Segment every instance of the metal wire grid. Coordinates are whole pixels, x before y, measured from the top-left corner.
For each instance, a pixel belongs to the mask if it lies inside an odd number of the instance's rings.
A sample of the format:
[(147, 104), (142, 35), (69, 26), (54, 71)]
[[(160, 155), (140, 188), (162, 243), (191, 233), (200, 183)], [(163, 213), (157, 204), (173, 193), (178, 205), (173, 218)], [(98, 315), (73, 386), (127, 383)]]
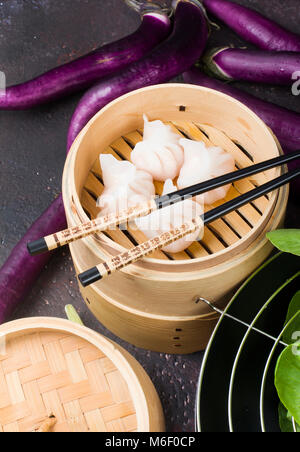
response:
[[(262, 432), (266, 432), (265, 420), (264, 411), (264, 398), (266, 386), (266, 380), (270, 365), (272, 359), (275, 351), (280, 341), (280, 337), (282, 337), (282, 336), (289, 324), (289, 322), (281, 331), (276, 341), (275, 341), (273, 346), (267, 359), (263, 374), (260, 392), (260, 416), (261, 426)], [(293, 422), (293, 427), (295, 433), (296, 431), (296, 424), (295, 426), (294, 418), (292, 418)]]
[[(232, 413), (233, 391), (237, 367), (244, 348), (251, 332), (255, 332), (273, 341), (274, 343), (268, 356), (266, 362), (261, 380), (260, 391), (260, 416), (261, 432), (267, 432), (266, 428), (264, 402), (267, 376), (271, 362), (277, 347), (281, 346), (283, 350), (288, 344), (284, 343), (281, 338), (285, 331), (289, 327), (289, 322), (284, 326), (277, 337), (274, 337), (263, 331), (255, 327), (255, 325), (261, 316), (268, 307), (270, 308), (271, 303), (276, 299), (276, 295), (285, 287), (300, 275), (300, 272), (298, 272), (274, 293), (261, 308), (250, 324), (248, 324), (224, 311), (219, 309), (207, 300), (199, 296), (199, 300), (207, 304), (214, 310), (220, 314), (219, 324), (225, 316), (226, 317), (247, 327), (247, 330), (241, 342), (235, 357), (230, 378), (228, 396), (228, 419), (230, 432), (235, 432)], [(293, 431), (297, 433), (295, 419), (292, 418)], [(198, 430), (201, 431), (200, 421), (198, 418)], [(198, 397), (200, 390), (200, 384), (198, 390)], [(213, 341), (213, 335), (210, 340)]]

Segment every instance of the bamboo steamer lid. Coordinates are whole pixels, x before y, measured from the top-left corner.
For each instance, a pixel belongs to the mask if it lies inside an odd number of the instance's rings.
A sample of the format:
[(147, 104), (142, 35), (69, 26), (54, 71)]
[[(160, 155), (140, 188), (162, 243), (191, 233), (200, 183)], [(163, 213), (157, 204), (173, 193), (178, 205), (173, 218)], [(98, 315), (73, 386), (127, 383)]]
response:
[(153, 385), (148, 376), (138, 362), (126, 351), (118, 345), (95, 332), (85, 327), (63, 319), (43, 317), (16, 320), (0, 326), (0, 432), (35, 432), (47, 418), (53, 414), (56, 418), (56, 423), (50, 431), (57, 432), (137, 432), (164, 431), (164, 420), (160, 401)]

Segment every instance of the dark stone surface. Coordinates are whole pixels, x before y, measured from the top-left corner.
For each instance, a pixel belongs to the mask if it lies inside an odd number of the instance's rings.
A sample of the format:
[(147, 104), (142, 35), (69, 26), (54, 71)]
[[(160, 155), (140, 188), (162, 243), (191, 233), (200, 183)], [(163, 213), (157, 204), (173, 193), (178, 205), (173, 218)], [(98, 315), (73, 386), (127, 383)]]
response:
[[(100, 45), (126, 35), (139, 25), (139, 17), (120, 0), (101, 1), (96, 0), (6, 0), (0, 3), (0, 70), (5, 72), (8, 85), (27, 80), (49, 69), (86, 53)], [(65, 154), (68, 123), (81, 94), (76, 94), (64, 100), (26, 112), (0, 112), (0, 265), (4, 262), (15, 244), (34, 220), (60, 191)], [(82, 301), (74, 275), (74, 270), (68, 250), (64, 249), (57, 252), (43, 272), (29, 296), (15, 314), (14, 318), (37, 316), (50, 316), (65, 317), (64, 306), (70, 302), (76, 307), (85, 324), (121, 344), (140, 362), (150, 376), (160, 396), (166, 417), (167, 431), (194, 431), (195, 392), (203, 353), (184, 356), (159, 354), (139, 349), (118, 339), (95, 320)], [(241, 4), (255, 8), (293, 31), (299, 31), (300, 15), (300, 0), (238, 0)], [(292, 95), (290, 88), (236, 84), (263, 98), (300, 112), (300, 98)], [(210, 45), (246, 45), (234, 33), (222, 25), (220, 31), (214, 30), (210, 39)], [(287, 227), (300, 227), (299, 208), (290, 201), (287, 217)]]

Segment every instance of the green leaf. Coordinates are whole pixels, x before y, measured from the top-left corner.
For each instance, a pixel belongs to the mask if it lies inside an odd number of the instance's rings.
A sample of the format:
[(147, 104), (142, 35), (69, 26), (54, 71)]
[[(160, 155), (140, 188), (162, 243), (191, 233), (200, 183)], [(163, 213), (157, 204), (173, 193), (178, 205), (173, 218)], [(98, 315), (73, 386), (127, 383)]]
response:
[(277, 362), (275, 373), (275, 384), (280, 401), (295, 419), (296, 423), (300, 425), (300, 344), (298, 343), (287, 346), (281, 354)]
[(289, 345), (290, 345), (300, 340), (300, 311), (298, 312), (297, 312), (293, 318), (293, 319), (287, 326), (282, 336), (282, 341)]
[(294, 315), (293, 320), (289, 322), (282, 336), (283, 341), (287, 344), (290, 345), (300, 340), (300, 311)]
[[(278, 409), (279, 421), (279, 425), (282, 433), (283, 432), (294, 432), (294, 429), (290, 414), (286, 408), (280, 402)], [(296, 426), (296, 432), (300, 432), (300, 427), (297, 423)]]
[(300, 311), (300, 289), (294, 296), (291, 301), (289, 306), (287, 315), (286, 322), (287, 323), (291, 320), (298, 311)]
[(300, 290), (294, 296), (289, 306), (285, 324), (287, 327), (284, 332), (282, 338), (285, 343), (290, 344), (294, 343), (300, 339)]
[(65, 306), (65, 311), (67, 316), (69, 320), (75, 323), (77, 323), (81, 325), (83, 325), (83, 323), (73, 305), (70, 304)]
[(300, 229), (283, 229), (281, 230), (277, 230), (269, 232), (266, 235), (273, 245), (281, 251), (289, 253), (300, 256)]

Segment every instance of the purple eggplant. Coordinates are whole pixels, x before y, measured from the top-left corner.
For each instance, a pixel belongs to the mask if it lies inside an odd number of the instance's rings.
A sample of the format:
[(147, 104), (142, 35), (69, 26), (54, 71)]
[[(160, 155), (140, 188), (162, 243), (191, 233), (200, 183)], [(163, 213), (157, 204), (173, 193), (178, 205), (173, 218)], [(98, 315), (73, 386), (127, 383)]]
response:
[(259, 13), (251, 9), (227, 0), (202, 0), (208, 12), (212, 14), (237, 33), (242, 38), (260, 48), (266, 50), (300, 52), (300, 35), (289, 31), (265, 17)]
[[(267, 102), (227, 84), (207, 76), (197, 68), (193, 67), (182, 75), (186, 83), (198, 85), (219, 91), (232, 97), (244, 104), (253, 111), (268, 125), (275, 135), (286, 153), (300, 149), (300, 114), (291, 111), (283, 107), (278, 106), (272, 103)], [(300, 183), (299, 177), (293, 184), (293, 193), (299, 203)], [(290, 168), (298, 167), (300, 163), (292, 162)]]
[(44, 103), (56, 100), (71, 93), (90, 87), (101, 78), (120, 70), (143, 56), (167, 37), (171, 31), (171, 24), (169, 19), (166, 15), (155, 12), (143, 15), (141, 26), (134, 33), (118, 41), (106, 45), (80, 58), (51, 70), (29, 81), (6, 88), (0, 95), (0, 109), (5, 110), (19, 110), (28, 109)]
[(45, 236), (59, 230), (65, 229), (66, 223), (64, 208), (61, 194), (50, 206), (33, 224), (12, 251), (0, 270), (0, 324), (7, 320), (11, 315), (19, 304), (23, 301), (52, 255), (52, 253), (36, 256), (30, 256), (27, 250), (27, 243)]
[[(175, 27), (172, 37), (156, 50), (143, 59), (141, 64), (137, 63), (112, 78), (106, 78), (99, 90), (95, 87), (92, 96), (96, 103), (91, 102), (90, 93), (88, 97), (89, 101), (84, 104), (84, 118), (88, 119), (102, 106), (119, 95), (139, 87), (165, 81), (188, 69), (200, 56), (205, 47), (208, 31), (206, 20), (201, 6), (197, 7), (194, 3), (187, 0), (181, 0), (175, 15)], [(37, 256), (31, 256), (27, 249), (27, 244), (40, 238), (66, 228), (66, 219), (61, 195), (49, 207), (36, 221), (12, 251), (10, 255), (0, 270), (0, 323), (6, 321), (14, 311), (18, 304), (23, 301), (45, 265), (53, 254), (49, 253)], [(85, 124), (84, 119), (82, 122), (76, 121), (78, 133)], [(75, 122), (70, 125), (74, 131)], [(80, 114), (82, 114), (82, 102), (81, 104)]]
[(152, 85), (166, 82), (177, 76), (191, 67), (202, 54), (206, 45), (208, 36), (208, 25), (204, 10), (200, 3), (187, 0), (180, 0), (176, 7), (174, 17), (174, 25), (172, 33), (168, 38), (144, 57), (111, 77), (106, 78), (88, 90), (79, 103), (72, 117), (68, 133), (68, 150), (78, 134), (92, 117), (103, 107), (110, 102), (118, 97), (136, 89)]
[(202, 59), (203, 67), (208, 74), (219, 78), (228, 81), (238, 80), (276, 85), (292, 85), (294, 78), (294, 74), (300, 74), (300, 53), (292, 52), (281, 52), (258, 50), (239, 49), (231, 48), (219, 48), (212, 49), (206, 53)]

